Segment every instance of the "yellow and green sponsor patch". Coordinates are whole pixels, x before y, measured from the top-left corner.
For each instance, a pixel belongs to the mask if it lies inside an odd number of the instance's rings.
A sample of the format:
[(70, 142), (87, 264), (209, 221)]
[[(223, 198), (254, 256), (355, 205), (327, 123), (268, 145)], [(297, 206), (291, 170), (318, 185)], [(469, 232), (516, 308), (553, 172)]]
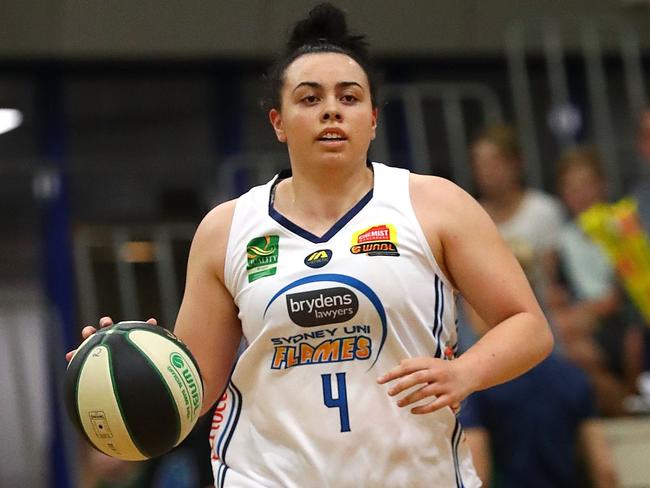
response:
[(267, 236), (257, 237), (249, 241), (246, 251), (247, 257), (247, 263), (248, 279), (249, 283), (266, 276), (270, 276), (276, 274), (279, 246), (279, 236), (275, 235), (269, 235)]

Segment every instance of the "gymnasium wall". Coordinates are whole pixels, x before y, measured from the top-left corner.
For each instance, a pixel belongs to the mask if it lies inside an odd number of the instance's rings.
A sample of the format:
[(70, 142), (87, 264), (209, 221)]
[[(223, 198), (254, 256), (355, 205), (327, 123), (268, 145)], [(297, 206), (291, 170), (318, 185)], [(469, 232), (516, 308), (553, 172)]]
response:
[[(0, 58), (50, 57), (57, 58), (93, 58), (102, 57), (133, 58), (190, 58), (213, 57), (257, 58), (267, 56), (279, 47), (287, 25), (316, 2), (309, 0), (229, 0), (213, 1), (191, 0), (176, 2), (114, 0), (109, 2), (98, 0), (5, 0), (0, 5)], [(549, 17), (567, 20), (590, 17), (626, 22), (641, 28), (650, 21), (647, 0), (369, 0), (333, 1), (347, 9), (352, 24), (367, 32), (377, 53), (381, 55), (479, 55), (500, 53), (503, 47), (503, 34), (517, 19)], [(650, 29), (642, 29), (644, 45), (650, 45)], [(579, 42), (578, 36), (567, 39), (569, 48)]]

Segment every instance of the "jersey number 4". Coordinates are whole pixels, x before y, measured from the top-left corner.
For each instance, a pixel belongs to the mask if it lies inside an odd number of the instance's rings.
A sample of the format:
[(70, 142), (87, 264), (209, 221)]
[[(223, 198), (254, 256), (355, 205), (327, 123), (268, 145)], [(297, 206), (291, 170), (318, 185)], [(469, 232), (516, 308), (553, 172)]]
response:
[(332, 374), (321, 374), (324, 403), (328, 408), (339, 408), (340, 426), (341, 432), (350, 432), (350, 425), (348, 408), (345, 373), (336, 373), (337, 389), (338, 398), (334, 398), (332, 392), (331, 378)]

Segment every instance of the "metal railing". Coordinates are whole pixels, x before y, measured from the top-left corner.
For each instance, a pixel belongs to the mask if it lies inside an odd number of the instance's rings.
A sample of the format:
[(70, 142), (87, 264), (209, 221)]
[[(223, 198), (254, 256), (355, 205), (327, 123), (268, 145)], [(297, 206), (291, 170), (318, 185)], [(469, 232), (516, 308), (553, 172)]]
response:
[(134, 320), (148, 318), (142, 316), (143, 308), (140, 302), (138, 290), (140, 286), (136, 274), (136, 266), (141, 263), (150, 263), (154, 268), (153, 282), (147, 282), (145, 286), (154, 287), (154, 291), (158, 296), (162, 323), (169, 327), (173, 326), (180, 303), (182, 291), (179, 286), (185, 273), (186, 255), (175, 260), (173, 248), (174, 241), (178, 241), (188, 249), (195, 229), (193, 224), (158, 224), (145, 226), (94, 226), (81, 228), (76, 232), (74, 240), (74, 255), (80, 317), (84, 324), (93, 324), (107, 310), (100, 310), (100, 298), (97, 286), (104, 278), (96, 270), (97, 258), (92, 251), (98, 249), (103, 251), (100, 258), (115, 271), (117, 288), (115, 292), (119, 305), (118, 316)]
[[(621, 140), (626, 137), (617, 137), (615, 128), (619, 125), (613, 112), (614, 101), (608, 90), (613, 74), (606, 69), (606, 56), (615, 56), (621, 61), (627, 108), (626, 126), (632, 126), (637, 116), (646, 104), (646, 92), (639, 39), (635, 28), (625, 23), (607, 20), (583, 19), (562, 23), (552, 19), (522, 20), (512, 25), (506, 36), (506, 53), (517, 126), (519, 130), (526, 163), (526, 174), (529, 184), (539, 187), (543, 185), (542, 160), (540, 145), (541, 128), (536, 126), (537, 114), (531, 90), (531, 73), (527, 63), (530, 53), (541, 47), (542, 58), (546, 69), (546, 83), (550, 96), (550, 106), (543, 108), (550, 117), (557, 117), (556, 123), (566, 125), (552, 132), (561, 150), (574, 142), (585, 113), (590, 113), (594, 132), (588, 136), (600, 149), (610, 181), (610, 190), (615, 194), (620, 194), (623, 189), (623, 178), (621, 162)], [(566, 36), (565, 31), (569, 28), (580, 35), (578, 54), (585, 65), (585, 79), (588, 91), (588, 107), (574, 107), (570, 91), (570, 80), (566, 62), (567, 50), (564, 46)], [(605, 52), (602, 46), (601, 37), (604, 32), (613, 33), (617, 38), (616, 49)], [(535, 35), (536, 42), (528, 42)]]
[[(500, 102), (496, 94), (486, 85), (474, 82), (454, 82), (450, 83), (415, 83), (393, 84), (382, 87), (382, 96), (388, 103), (397, 101), (403, 105), (406, 125), (406, 130), (412, 161), (411, 167), (416, 173), (431, 174), (434, 170), (435, 149), (430, 146), (431, 132), (440, 131), (448, 147), (452, 179), (465, 188), (470, 188), (472, 180), (468, 154), (468, 124), (462, 104), (469, 101), (478, 103), (483, 119), (486, 123), (495, 123), (503, 120), (503, 114)], [(372, 147), (373, 158), (390, 160), (391, 150), (385, 124), (379, 123), (377, 129), (377, 136)], [(444, 127), (427, 127), (426, 121), (425, 104), (430, 101), (436, 101), (441, 103)]]

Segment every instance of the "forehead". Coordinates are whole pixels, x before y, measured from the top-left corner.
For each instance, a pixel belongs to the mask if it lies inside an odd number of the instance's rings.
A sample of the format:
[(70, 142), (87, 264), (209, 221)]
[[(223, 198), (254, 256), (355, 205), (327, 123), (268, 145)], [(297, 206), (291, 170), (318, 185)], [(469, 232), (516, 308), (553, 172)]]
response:
[(568, 180), (566, 179), (577, 180), (596, 178), (600, 178), (596, 171), (588, 162), (584, 161), (577, 161), (572, 164), (568, 165), (561, 177), (562, 180)]
[(314, 53), (300, 56), (287, 67), (284, 74), (285, 86), (291, 89), (301, 82), (308, 81), (318, 82), (324, 85), (337, 83), (341, 81), (351, 82), (355, 82), (364, 87), (368, 87), (368, 79), (366, 74), (362, 67), (353, 59), (347, 55), (339, 53)]
[(492, 142), (488, 140), (484, 139), (480, 139), (473, 144), (472, 150), (476, 155), (487, 156), (496, 156), (500, 155), (500, 151), (498, 146)]

